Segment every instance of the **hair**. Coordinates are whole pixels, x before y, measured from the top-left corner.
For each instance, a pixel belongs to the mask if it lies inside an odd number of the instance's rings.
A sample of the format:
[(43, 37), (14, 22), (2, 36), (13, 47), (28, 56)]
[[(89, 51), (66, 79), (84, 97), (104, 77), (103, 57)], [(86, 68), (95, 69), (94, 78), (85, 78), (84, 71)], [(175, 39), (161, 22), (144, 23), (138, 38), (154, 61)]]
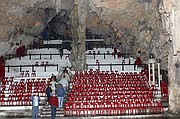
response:
[(68, 73), (68, 71), (66, 67), (63, 71), (63, 73)]
[(62, 84), (60, 83), (59, 82), (59, 86), (62, 87)]

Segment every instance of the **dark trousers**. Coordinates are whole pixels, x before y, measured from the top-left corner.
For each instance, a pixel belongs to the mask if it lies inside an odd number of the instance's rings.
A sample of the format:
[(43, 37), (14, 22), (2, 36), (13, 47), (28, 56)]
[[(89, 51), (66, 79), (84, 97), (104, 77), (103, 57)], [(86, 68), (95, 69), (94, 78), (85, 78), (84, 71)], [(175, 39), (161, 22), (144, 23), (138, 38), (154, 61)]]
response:
[(38, 112), (39, 110), (38, 106), (33, 106), (32, 109), (32, 119), (38, 119)]
[(56, 108), (58, 107), (51, 105), (51, 118), (54, 119), (55, 119), (56, 113)]
[(49, 92), (47, 95), (47, 102), (49, 102), (50, 96), (51, 96)]

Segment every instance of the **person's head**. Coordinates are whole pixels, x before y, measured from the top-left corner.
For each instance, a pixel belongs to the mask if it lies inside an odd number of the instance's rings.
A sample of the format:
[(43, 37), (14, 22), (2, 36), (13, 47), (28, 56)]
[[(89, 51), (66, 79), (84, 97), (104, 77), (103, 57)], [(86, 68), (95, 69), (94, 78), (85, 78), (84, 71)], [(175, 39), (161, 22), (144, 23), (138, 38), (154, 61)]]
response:
[(60, 86), (58, 87), (62, 87), (62, 84), (61, 83), (57, 84)]
[(70, 67), (72, 68), (69, 70), (74, 71), (74, 67)]
[(63, 71), (63, 73), (68, 73), (67, 69), (65, 68)]

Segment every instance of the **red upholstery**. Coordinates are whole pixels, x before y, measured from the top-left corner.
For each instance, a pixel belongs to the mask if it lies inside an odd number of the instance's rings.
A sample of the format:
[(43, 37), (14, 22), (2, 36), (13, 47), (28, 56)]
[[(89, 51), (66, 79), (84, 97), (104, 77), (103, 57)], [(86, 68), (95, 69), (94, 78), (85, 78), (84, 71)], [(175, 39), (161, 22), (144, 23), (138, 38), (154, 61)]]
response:
[[(94, 115), (109, 115), (142, 114), (147, 114), (152, 107), (152, 111), (149, 113), (157, 113), (162, 111), (162, 106), (161, 102), (158, 103), (154, 101), (154, 92), (153, 94), (154, 89), (149, 86), (148, 81), (144, 69), (141, 73), (129, 72), (131, 73), (125, 72), (121, 72), (121, 73), (110, 71), (112, 72), (88, 71), (83, 72), (81, 71), (76, 73), (72, 81), (72, 89), (68, 95), (68, 102), (66, 103), (72, 102), (76, 104), (77, 105), (73, 108), (76, 108), (71, 110), (72, 107), (68, 107), (71, 111), (73, 110), (75, 111), (77, 115), (75, 116), (81, 116), (83, 113), (83, 116)], [(157, 104), (160, 106), (151, 106), (151, 104), (155, 105)], [(83, 101), (83, 107), (81, 101)]]
[(5, 76), (5, 70), (4, 59), (3, 54), (0, 58), (0, 81), (2, 77), (3, 79)]
[(140, 57), (137, 57), (136, 61), (135, 62), (135, 63), (138, 67), (141, 66), (141, 61)]

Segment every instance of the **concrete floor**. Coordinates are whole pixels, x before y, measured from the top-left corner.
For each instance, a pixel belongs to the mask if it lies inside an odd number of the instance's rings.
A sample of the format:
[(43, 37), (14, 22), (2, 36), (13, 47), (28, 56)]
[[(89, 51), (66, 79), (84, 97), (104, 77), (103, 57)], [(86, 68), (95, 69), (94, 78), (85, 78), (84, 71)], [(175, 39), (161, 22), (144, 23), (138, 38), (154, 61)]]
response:
[[(137, 116), (133, 115), (131, 116), (106, 116), (92, 117), (56, 117), (56, 119), (180, 119), (179, 117), (170, 117), (172, 116), (167, 117), (167, 115), (135, 115)], [(12, 118), (0, 117), (0, 119), (33, 119), (29, 117), (27, 118), (19, 118), (21, 117)], [(50, 117), (47, 117), (43, 118), (39, 117), (38, 119), (50, 119)]]
[[(109, 119), (178, 119), (180, 118), (166, 117), (146, 117), (138, 118), (139, 117), (135, 118), (130, 117), (132, 118), (124, 117), (125, 118), (121, 117), (113, 117)], [(108, 119), (105, 117), (98, 117), (100, 118), (96, 117), (77, 117), (79, 118), (75, 117), (58, 117), (55, 119)], [(9, 118), (1, 117), (0, 119), (33, 119), (31, 118)], [(37, 118), (40, 119), (49, 119), (47, 118)]]

